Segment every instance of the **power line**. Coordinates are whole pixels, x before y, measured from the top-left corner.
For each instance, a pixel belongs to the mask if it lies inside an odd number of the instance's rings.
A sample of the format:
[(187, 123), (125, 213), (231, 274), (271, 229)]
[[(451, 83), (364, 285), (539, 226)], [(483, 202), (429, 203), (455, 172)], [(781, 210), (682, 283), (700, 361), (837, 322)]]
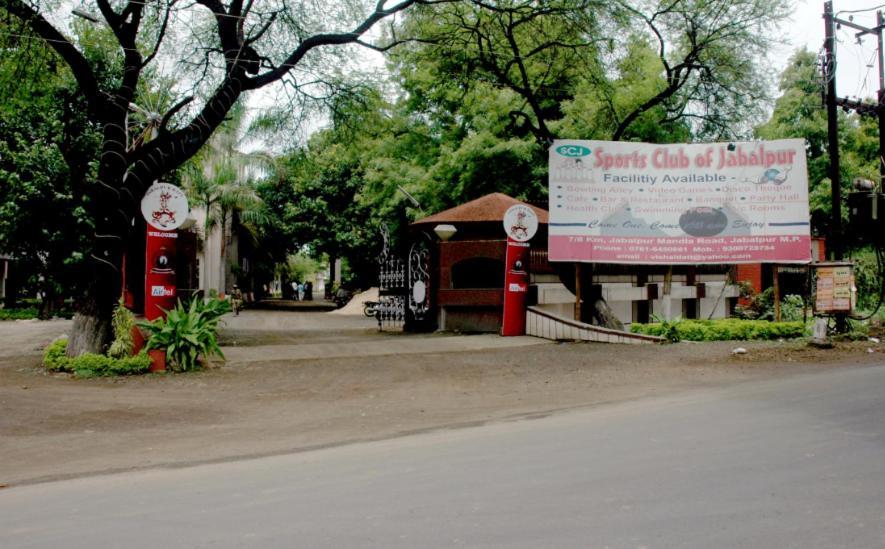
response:
[(885, 3), (880, 5), (875, 7), (859, 9), (855, 10), (841, 10), (835, 13), (835, 17), (836, 16), (843, 14), (863, 13), (878, 10), (885, 7)]

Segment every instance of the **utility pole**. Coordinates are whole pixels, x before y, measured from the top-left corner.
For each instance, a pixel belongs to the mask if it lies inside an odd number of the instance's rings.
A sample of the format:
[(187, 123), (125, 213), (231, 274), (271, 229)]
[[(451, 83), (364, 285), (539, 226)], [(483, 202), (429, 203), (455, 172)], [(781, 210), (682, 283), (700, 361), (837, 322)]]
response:
[[(844, 248), (842, 236), (840, 163), (838, 145), (838, 122), (837, 107), (842, 107), (845, 111), (853, 110), (860, 116), (874, 116), (878, 118), (879, 143), (880, 190), (885, 182), (885, 116), (885, 66), (883, 66), (883, 33), (885, 22), (882, 11), (877, 11), (876, 27), (868, 28), (854, 23), (851, 19), (845, 20), (834, 16), (832, 1), (825, 1), (824, 6), (826, 60), (824, 64), (824, 76), (827, 82), (826, 104), (828, 120), (828, 145), (830, 157), (830, 168), (832, 207), (832, 228), (828, 245), (833, 253), (833, 260), (842, 260)], [(855, 35), (858, 40), (867, 35), (876, 35), (878, 44), (879, 87), (876, 104), (865, 103), (859, 100), (836, 97), (836, 86), (835, 29), (837, 25), (848, 27), (857, 31)]]
[(883, 64), (883, 38), (882, 28), (885, 28), (885, 18), (881, 11), (877, 11), (878, 46), (879, 68), (879, 89), (877, 98), (878, 102), (877, 109), (879, 136), (879, 153), (878, 158), (879, 162), (880, 174), (879, 188), (880, 192), (885, 191), (885, 64)]
[[(879, 149), (880, 189), (885, 181), (885, 163), (882, 158), (885, 153), (885, 66), (883, 66), (883, 30), (885, 30), (885, 20), (881, 11), (877, 11), (876, 27), (868, 28), (854, 23), (851, 15), (847, 21), (834, 16), (832, 1), (824, 2), (825, 44), (826, 57), (823, 70), (827, 85), (826, 102), (828, 121), (828, 141), (829, 145), (832, 206), (832, 227), (829, 246), (833, 253), (833, 260), (842, 261), (844, 249), (841, 214), (841, 184), (838, 143), (838, 128), (837, 107), (841, 107), (846, 111), (854, 110), (859, 116), (877, 116), (879, 132)], [(878, 51), (879, 85), (876, 104), (871, 104), (836, 96), (836, 80), (835, 29), (843, 26), (856, 30), (855, 36), (858, 42), (866, 35), (876, 35)], [(838, 332), (844, 332), (847, 328), (847, 314), (838, 312), (835, 316)]]
[(825, 46), (826, 57), (823, 68), (827, 86), (826, 103), (828, 126), (828, 145), (830, 161), (831, 199), (832, 217), (829, 247), (832, 251), (834, 260), (842, 260), (841, 195), (841, 179), (838, 136), (838, 118), (836, 96), (835, 21), (832, 2), (827, 0), (824, 4), (825, 36)]

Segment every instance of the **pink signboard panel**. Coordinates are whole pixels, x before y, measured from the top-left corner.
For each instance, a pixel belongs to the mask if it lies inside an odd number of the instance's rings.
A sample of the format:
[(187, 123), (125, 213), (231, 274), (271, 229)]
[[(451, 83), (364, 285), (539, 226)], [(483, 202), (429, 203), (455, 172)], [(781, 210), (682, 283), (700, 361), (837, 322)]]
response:
[(642, 264), (808, 263), (810, 259), (810, 232), (805, 144), (801, 139), (775, 141), (678, 145), (569, 140), (556, 140), (550, 150), (550, 179), (549, 260), (564, 261)]

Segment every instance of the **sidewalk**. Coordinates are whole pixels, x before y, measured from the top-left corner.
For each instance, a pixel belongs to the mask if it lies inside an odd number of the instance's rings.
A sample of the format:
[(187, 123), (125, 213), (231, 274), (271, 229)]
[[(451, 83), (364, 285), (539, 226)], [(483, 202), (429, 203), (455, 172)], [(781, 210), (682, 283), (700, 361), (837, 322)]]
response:
[(377, 341), (306, 343), (294, 345), (266, 345), (234, 347), (222, 347), (228, 366), (286, 360), (302, 360), (324, 358), (340, 358), (372, 356), (419, 354), (457, 352), (522, 347), (535, 345), (550, 344), (547, 340), (527, 336), (517, 337), (503, 337), (491, 334), (479, 335), (423, 335), (405, 336), (394, 338), (386, 337)]
[(296, 300), (273, 298), (270, 298), (247, 304), (248, 309), (257, 310), (288, 311), (297, 312), (328, 312), (336, 309), (335, 303), (321, 298), (312, 300)]

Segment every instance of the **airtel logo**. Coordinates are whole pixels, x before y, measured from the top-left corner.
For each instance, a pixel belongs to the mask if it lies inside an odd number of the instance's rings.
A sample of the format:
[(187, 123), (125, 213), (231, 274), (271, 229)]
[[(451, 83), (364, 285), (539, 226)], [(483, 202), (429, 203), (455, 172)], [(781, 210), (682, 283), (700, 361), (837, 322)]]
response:
[(577, 145), (562, 145), (555, 149), (557, 153), (563, 156), (568, 157), (582, 157), (591, 154), (591, 150), (589, 148)]

